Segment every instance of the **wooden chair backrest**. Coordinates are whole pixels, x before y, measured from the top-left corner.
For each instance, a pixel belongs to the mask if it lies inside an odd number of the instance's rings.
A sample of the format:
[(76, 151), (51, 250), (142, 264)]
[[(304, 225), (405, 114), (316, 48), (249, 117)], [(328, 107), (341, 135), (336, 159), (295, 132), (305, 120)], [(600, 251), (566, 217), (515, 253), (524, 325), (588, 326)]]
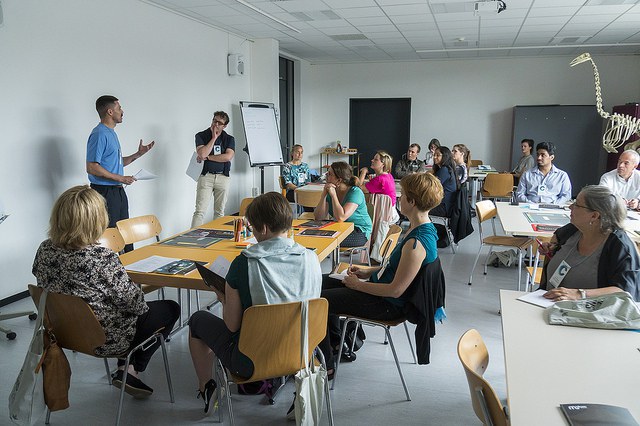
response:
[(297, 190), (294, 192), (295, 196), (296, 203), (304, 207), (315, 208), (318, 204), (320, 200), (322, 195), (322, 191)]
[[(106, 338), (103, 328), (89, 305), (81, 297), (49, 292), (46, 303), (46, 314), (44, 320), (45, 326), (53, 331), (60, 347), (90, 355), (95, 357), (95, 349), (105, 344)], [(43, 289), (34, 285), (29, 285), (29, 291), (34, 302), (38, 306)]]
[(398, 242), (400, 236), (402, 232), (402, 228), (399, 226), (394, 224), (389, 227), (389, 230), (381, 246), (380, 252), (381, 256), (382, 264), (385, 259), (389, 257), (391, 253), (396, 246)]
[(481, 223), (487, 220), (491, 219), (497, 215), (497, 209), (493, 201), (489, 200), (484, 200), (476, 203), (476, 210), (478, 221)]
[(474, 159), (470, 160), (470, 167), (476, 167), (480, 165), (483, 165), (483, 161), (481, 160), (472, 160)]
[(281, 191), (282, 195), (286, 197), (287, 190), (285, 182), (283, 177), (281, 176), (279, 176), (279, 184)]
[(98, 244), (103, 247), (109, 248), (115, 252), (120, 253), (124, 249), (125, 245), (124, 239), (120, 233), (117, 228), (107, 228), (98, 240)]
[(162, 230), (162, 227), (158, 218), (154, 215), (145, 215), (132, 218), (121, 220), (116, 223), (116, 226), (126, 244), (131, 244), (149, 239), (154, 237), (159, 241), (159, 235)]
[(251, 203), (254, 199), (253, 197), (250, 197), (242, 199), (239, 210), (239, 216), (245, 216), (247, 208)]
[(485, 344), (478, 331), (474, 329), (470, 329), (462, 335), (458, 343), (457, 352), (464, 369), (468, 382), (474, 411), (479, 419), (486, 424), (479, 395), (476, 390), (481, 389), (493, 424), (497, 426), (503, 426), (508, 425), (508, 421), (499, 398), (494, 390), (483, 376), (488, 366), (489, 360), (489, 355)]
[[(301, 302), (296, 302), (280, 304), (251, 306), (243, 313), (242, 324), (239, 340), (239, 350), (251, 359), (254, 365), (254, 372), (251, 378), (240, 382), (248, 382), (293, 374), (301, 369)], [(327, 332), (328, 300), (321, 298), (309, 300), (309, 350), (311, 355), (314, 348), (322, 341)]]
[(505, 196), (509, 194), (513, 191), (514, 182), (514, 178), (512, 174), (508, 173), (495, 173), (491, 174), (487, 174), (484, 180), (483, 187), (483, 191), (487, 193), (490, 196)]

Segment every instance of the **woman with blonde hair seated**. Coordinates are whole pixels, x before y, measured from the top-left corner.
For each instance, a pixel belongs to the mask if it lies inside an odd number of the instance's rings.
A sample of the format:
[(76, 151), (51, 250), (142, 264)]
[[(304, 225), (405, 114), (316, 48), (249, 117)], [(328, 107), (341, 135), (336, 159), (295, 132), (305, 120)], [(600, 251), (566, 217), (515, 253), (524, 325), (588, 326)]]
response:
[[(166, 339), (179, 316), (179, 304), (170, 300), (145, 302), (140, 286), (132, 282), (115, 252), (96, 243), (107, 227), (109, 221), (104, 198), (88, 185), (74, 187), (64, 192), (54, 204), (50, 220), (49, 239), (42, 242), (37, 251), (32, 270), (38, 285), (51, 292), (76, 296), (86, 301), (103, 327), (106, 337), (106, 344), (96, 349), (96, 356), (111, 356), (125, 353), (160, 330)], [(138, 373), (143, 372), (160, 342), (156, 341), (150, 348), (137, 350), (131, 357), (124, 391), (136, 397), (148, 396), (154, 391), (139, 379)], [(121, 389), (125, 360), (118, 359), (118, 370), (114, 373), (112, 383)]]
[(391, 198), (392, 205), (395, 206), (397, 196), (396, 194), (395, 181), (391, 173), (393, 159), (387, 152), (378, 150), (371, 161), (371, 168), (374, 172), (375, 176), (365, 183), (368, 168), (366, 167), (361, 168), (358, 183), (362, 187), (372, 194), (379, 193), (387, 195)]
[(551, 257), (543, 270), (540, 289), (548, 290), (544, 297), (555, 301), (583, 299), (626, 290), (636, 301), (640, 301), (640, 260), (635, 245), (628, 236), (623, 228), (626, 217), (626, 208), (622, 199), (603, 186), (591, 185), (583, 188), (570, 208), (571, 212), (571, 222), (555, 231), (550, 243), (542, 243), (541, 251)]

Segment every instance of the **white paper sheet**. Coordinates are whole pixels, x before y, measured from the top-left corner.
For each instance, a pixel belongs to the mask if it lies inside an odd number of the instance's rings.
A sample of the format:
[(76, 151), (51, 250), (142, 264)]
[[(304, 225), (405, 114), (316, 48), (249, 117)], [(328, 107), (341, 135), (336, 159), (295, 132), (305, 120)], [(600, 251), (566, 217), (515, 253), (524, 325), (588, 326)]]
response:
[(516, 299), (518, 300), (538, 306), (545, 308), (552, 306), (555, 302), (549, 299), (544, 298), (543, 295), (548, 291), (544, 290), (538, 290), (530, 293), (528, 293)]
[(149, 180), (156, 179), (158, 176), (150, 172), (143, 168), (144, 169), (140, 169), (137, 173), (133, 175), (136, 179), (138, 181), (145, 180)]
[(226, 277), (231, 263), (229, 260), (222, 256), (219, 256), (207, 267), (221, 277)]
[[(348, 268), (346, 268), (340, 273), (332, 273), (328, 275), (330, 276), (328, 277), (333, 278), (341, 281), (348, 276), (347, 275)], [(366, 279), (360, 279), (360, 281), (364, 282), (369, 281)]]
[(186, 175), (190, 177), (197, 182), (200, 175), (201, 175), (203, 168), (203, 163), (197, 163), (197, 153), (194, 152), (189, 162), (188, 166), (186, 170)]
[(148, 273), (153, 271), (171, 262), (176, 261), (180, 259), (153, 255), (149, 257), (133, 263), (129, 265), (125, 266), (125, 269), (131, 271)]

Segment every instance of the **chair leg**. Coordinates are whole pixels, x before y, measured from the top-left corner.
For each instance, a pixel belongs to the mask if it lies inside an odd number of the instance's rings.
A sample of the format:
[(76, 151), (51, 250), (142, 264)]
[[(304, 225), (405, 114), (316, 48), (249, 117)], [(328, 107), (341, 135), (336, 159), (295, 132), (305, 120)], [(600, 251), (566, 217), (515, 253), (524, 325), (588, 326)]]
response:
[[(228, 385), (224, 371), (224, 368), (219, 361), (220, 360), (216, 358), (214, 362), (214, 377), (219, 385), (216, 390), (217, 398), (217, 407), (213, 407), (218, 411), (218, 419), (217, 423), (223, 423), (223, 411), (221, 406), (222, 402), (222, 386), (225, 386), (225, 389), (227, 389)], [(227, 403), (228, 407), (231, 406)], [(227, 394), (227, 392), (224, 393)]]
[(484, 262), (484, 275), (487, 275), (488, 271), (488, 260), (490, 256), (493, 252), (493, 246), (489, 246), (489, 251), (486, 258)]
[(103, 358), (107, 376), (109, 384), (110, 385), (112, 385), (112, 380), (111, 373), (107, 358)]
[(346, 332), (347, 326), (350, 321), (346, 318), (342, 328), (340, 344), (337, 357), (334, 362), (334, 378), (332, 382), (331, 390), (335, 389), (335, 385), (337, 381), (337, 376), (338, 368), (340, 363)]
[(51, 412), (49, 408), (47, 407), (46, 411), (46, 415), (45, 424), (48, 425), (50, 424), (50, 420)]
[(197, 290), (195, 290), (196, 302), (196, 310), (199, 311), (200, 309), (200, 302), (199, 291)]
[(481, 243), (481, 246), (480, 246), (477, 254), (472, 267), (469, 278), (468, 285), (472, 285), (472, 281), (473, 273), (480, 255), (483, 246)]
[(522, 249), (519, 249), (518, 252), (518, 267), (517, 271), (518, 277), (518, 291), (521, 291), (521, 275), (522, 267), (523, 253)]
[(403, 324), (408, 340), (408, 341), (412, 355), (414, 360), (414, 364), (417, 364), (417, 360), (416, 353), (413, 346), (411, 336), (407, 325), (407, 321), (406, 320)]
[(165, 370), (170, 397), (171, 404), (175, 402), (175, 401), (171, 378), (170, 370), (169, 365), (166, 348), (164, 336), (158, 332), (158, 336), (160, 340), (165, 369)]
[[(390, 327), (385, 327), (385, 331), (389, 340), (392, 351), (396, 364), (401, 380), (407, 399), (407, 401), (411, 401), (410, 395), (405, 381), (397, 355), (390, 332)], [(335, 381), (335, 375), (334, 378)]]
[(122, 384), (120, 392), (120, 396), (118, 406), (116, 421), (116, 426), (119, 426), (121, 417), (125, 391), (126, 385), (126, 381), (128, 374), (128, 370), (130, 363), (130, 357), (132, 353), (131, 351), (127, 356), (125, 362), (122, 380)]

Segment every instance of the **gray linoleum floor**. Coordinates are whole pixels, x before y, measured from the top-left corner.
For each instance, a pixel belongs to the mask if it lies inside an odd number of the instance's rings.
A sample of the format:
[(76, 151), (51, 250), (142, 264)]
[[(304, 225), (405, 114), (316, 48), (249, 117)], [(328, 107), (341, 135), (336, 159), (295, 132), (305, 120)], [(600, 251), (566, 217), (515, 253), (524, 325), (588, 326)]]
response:
[[(467, 286), (470, 269), (480, 244), (477, 232), (460, 242), (457, 253), (453, 254), (449, 248), (439, 250), (447, 285), (446, 310), (449, 319), (437, 327), (437, 334), (431, 342), (431, 364), (415, 365), (402, 327), (395, 327), (392, 332), (413, 401), (406, 401), (390, 348), (383, 344), (383, 330), (366, 327), (367, 339), (355, 362), (341, 364), (338, 385), (331, 393), (335, 425), (481, 425), (472, 409), (467, 382), (456, 352), (457, 339), (469, 328), (477, 328), (484, 338), (490, 353), (490, 363), (486, 376), (502, 399), (506, 398), (499, 298), (499, 289), (517, 289), (516, 268), (489, 268), (488, 276), (482, 274), (482, 261), (488, 249), (484, 249), (478, 265), (475, 269), (473, 286)], [(154, 357), (142, 379), (156, 390), (147, 400), (137, 400), (125, 395), (122, 424), (183, 425), (215, 423), (217, 415), (204, 416), (202, 400), (196, 399), (197, 384), (188, 349), (186, 329), (174, 336), (168, 346), (169, 357), (176, 400), (174, 404), (170, 403), (160, 351)], [(79, 354), (67, 353), (73, 374), (69, 398), (71, 408), (52, 414), (51, 425), (107, 425), (114, 423), (119, 391), (107, 383), (102, 360)], [(29, 320), (24, 317), (5, 321), (2, 325), (11, 327), (18, 335), (17, 340), (9, 341), (0, 337), (0, 425), (8, 424), (7, 399), (23, 360), (33, 329)], [(275, 406), (266, 405), (262, 396), (244, 396), (233, 393), (232, 398), (236, 424), (243, 425), (253, 424), (268, 425), (295, 424), (286, 421), (285, 414), (293, 399), (293, 385), (290, 381), (278, 396)], [(25, 299), (0, 309), (4, 313), (33, 308), (32, 301)], [(229, 424), (226, 410), (223, 423)], [(327, 270), (330, 266), (325, 262), (322, 270)], [(209, 299), (205, 293), (202, 303)], [(175, 291), (171, 290), (166, 293), (175, 295)]]

